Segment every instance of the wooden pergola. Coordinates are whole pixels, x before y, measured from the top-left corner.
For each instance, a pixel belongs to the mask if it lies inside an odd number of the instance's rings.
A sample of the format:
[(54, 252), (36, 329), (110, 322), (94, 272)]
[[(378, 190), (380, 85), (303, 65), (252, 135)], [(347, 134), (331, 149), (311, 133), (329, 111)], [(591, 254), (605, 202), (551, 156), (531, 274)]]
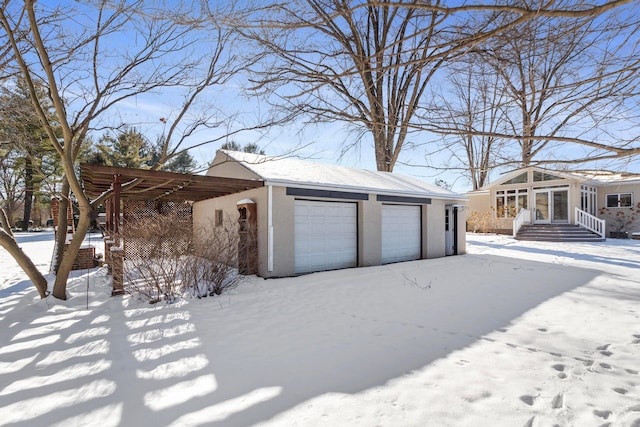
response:
[(264, 186), (264, 182), (260, 180), (254, 180), (196, 175), (159, 171), (118, 167), (90, 164), (80, 164), (81, 174), (86, 193), (91, 198), (96, 198), (108, 191), (113, 189), (113, 194), (106, 200), (108, 232), (117, 234), (120, 215), (120, 209), (113, 209), (120, 206), (120, 200), (157, 201), (197, 201), (226, 195)]
[(120, 295), (124, 293), (123, 282), (123, 255), (120, 243), (122, 232), (120, 228), (122, 213), (122, 201), (145, 202), (193, 202), (218, 197), (264, 186), (264, 181), (177, 173), (89, 164), (80, 164), (81, 174), (86, 194), (93, 200), (110, 191), (109, 197), (105, 198), (106, 215), (105, 256), (113, 276), (113, 288), (112, 295)]

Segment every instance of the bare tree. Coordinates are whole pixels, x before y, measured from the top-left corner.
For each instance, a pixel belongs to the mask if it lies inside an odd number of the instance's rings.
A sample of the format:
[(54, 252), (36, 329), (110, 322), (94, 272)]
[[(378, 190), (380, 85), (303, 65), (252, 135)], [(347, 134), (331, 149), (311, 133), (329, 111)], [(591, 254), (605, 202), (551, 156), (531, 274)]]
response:
[(359, 127), (361, 133), (354, 142), (345, 143), (344, 151), (360, 143), (362, 136), (369, 135), (373, 141), (378, 170), (392, 171), (402, 148), (413, 126), (414, 114), (433, 75), (448, 56), (446, 35), (441, 29), (445, 20), (443, 13), (432, 11), (421, 11), (400, 5), (393, 7), (369, 5), (354, 9), (351, 3), (334, 0), (306, 0), (278, 6), (279, 20), (295, 29), (288, 31), (266, 29), (245, 33), (266, 48), (274, 62), (256, 70), (257, 83), (253, 90), (277, 91), (275, 99), (282, 102), (286, 111), (309, 116), (313, 122), (340, 121)]
[[(312, 122), (340, 121), (354, 127), (359, 133), (353, 142), (345, 142), (344, 151), (357, 146), (365, 136), (372, 140), (378, 169), (391, 172), (411, 134), (430, 128), (430, 123), (423, 120), (428, 114), (416, 114), (419, 109), (427, 106), (427, 88), (438, 80), (433, 77), (443, 66), (475, 46), (523, 23), (547, 16), (570, 21), (579, 17), (589, 20), (610, 9), (630, 2), (615, 1), (596, 6), (571, 5), (556, 7), (554, 3), (533, 9), (525, 5), (472, 4), (448, 7), (437, 1), (386, 1), (295, 0), (272, 5), (256, 13), (253, 26), (259, 29), (251, 29), (251, 15), (244, 34), (261, 44), (267, 54), (267, 59), (256, 72), (254, 91), (264, 91), (269, 99), (290, 114), (307, 116)], [(494, 16), (478, 19), (481, 12), (493, 12)], [(424, 137), (418, 132), (415, 139)]]
[(550, 17), (543, 17), (523, 23), (478, 46), (473, 55), (490, 66), (494, 70), (497, 86), (505, 89), (504, 98), (497, 101), (492, 108), (505, 112), (506, 128), (501, 132), (496, 129), (474, 133), (488, 137), (501, 137), (517, 143), (518, 150), (504, 150), (502, 157), (495, 160), (499, 164), (515, 163), (520, 165), (541, 164), (583, 163), (589, 161), (623, 158), (640, 154), (640, 133), (631, 131), (628, 126), (638, 119), (637, 104), (640, 64), (640, 41), (637, 36), (640, 25), (640, 5), (636, 3), (625, 8), (609, 12), (597, 20), (586, 18), (567, 20)]
[[(0, 8), (0, 36), (6, 40), (14, 59), (12, 63), (25, 81), (40, 120), (61, 159), (64, 175), (61, 194), (63, 212), (72, 196), (77, 204), (80, 215), (76, 231), (66, 251), (58, 257), (53, 294), (55, 298), (66, 299), (66, 282), (75, 257), (89, 227), (91, 209), (110, 195), (106, 193), (91, 201), (84, 192), (75, 162), (83, 144), (92, 131), (120, 125), (114, 122), (113, 110), (126, 100), (163, 90), (171, 90), (179, 105), (167, 106), (167, 115), (158, 118), (167, 126), (159, 162), (163, 163), (184, 149), (185, 140), (200, 128), (212, 125), (211, 113), (191, 114), (210, 86), (223, 83), (232, 76), (237, 66), (230, 48), (231, 33), (213, 25), (205, 26), (188, 10), (173, 10), (165, 16), (157, 13), (163, 7), (144, 1), (80, 2), (67, 6), (50, 6), (45, 2), (4, 0)], [(38, 86), (44, 87), (62, 131), (61, 138), (57, 137), (35, 92)], [(0, 244), (7, 248), (11, 242), (0, 233)], [(58, 239), (58, 251), (62, 251), (64, 236)], [(177, 22), (176, 15), (184, 19)]]
[(443, 165), (439, 166), (431, 165), (436, 169), (457, 170), (468, 178), (474, 190), (483, 186), (488, 182), (491, 171), (498, 166), (497, 160), (504, 145), (505, 139), (496, 136), (507, 119), (503, 105), (505, 101), (505, 90), (495, 73), (491, 73), (487, 64), (479, 61), (458, 64), (448, 68), (451, 71), (447, 79), (447, 89), (435, 94), (434, 98), (441, 107), (434, 113), (437, 118), (431, 122), (437, 130), (446, 132), (443, 138), (444, 149), (450, 153), (450, 159)]

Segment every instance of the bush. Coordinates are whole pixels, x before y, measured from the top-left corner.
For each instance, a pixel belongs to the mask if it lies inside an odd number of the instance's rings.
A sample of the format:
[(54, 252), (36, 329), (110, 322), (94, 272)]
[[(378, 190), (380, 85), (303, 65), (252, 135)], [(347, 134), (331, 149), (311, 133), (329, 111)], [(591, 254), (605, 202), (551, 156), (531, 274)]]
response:
[(146, 298), (151, 302), (157, 302), (163, 299), (168, 302), (172, 302), (183, 293), (180, 284), (180, 271), (182, 267), (184, 256), (189, 255), (192, 238), (191, 227), (183, 222), (178, 220), (172, 212), (167, 214), (147, 216), (127, 222), (124, 239), (126, 258), (124, 268), (124, 276), (127, 292)]
[(599, 209), (600, 216), (604, 218), (609, 229), (611, 237), (618, 238), (628, 238), (628, 233), (630, 232), (640, 216), (640, 203), (637, 203), (635, 207), (630, 207), (612, 208), (604, 207)]
[(171, 303), (186, 295), (201, 297), (218, 295), (237, 286), (241, 279), (237, 272), (237, 256), (238, 240), (237, 223), (227, 219), (222, 226), (201, 228), (194, 233), (190, 224), (170, 213), (165, 215), (154, 215), (128, 222), (125, 236), (126, 256), (124, 271), (125, 286), (128, 292), (155, 303), (162, 300)]
[(198, 229), (195, 234), (196, 238), (193, 243), (193, 254), (186, 263), (183, 276), (184, 285), (194, 296), (201, 297), (219, 295), (237, 286), (241, 279), (237, 269), (238, 259), (239, 234), (237, 223), (225, 217), (223, 224), (216, 226), (212, 224)]
[(471, 231), (475, 233), (479, 232), (482, 233), (489, 233), (496, 229), (496, 221), (493, 216), (493, 211), (471, 211), (467, 217), (467, 231)]

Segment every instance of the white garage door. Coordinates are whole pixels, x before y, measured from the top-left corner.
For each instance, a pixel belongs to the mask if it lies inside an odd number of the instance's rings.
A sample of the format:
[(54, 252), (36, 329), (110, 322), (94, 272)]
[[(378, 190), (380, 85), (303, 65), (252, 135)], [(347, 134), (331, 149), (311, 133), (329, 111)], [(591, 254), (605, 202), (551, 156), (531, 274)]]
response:
[(356, 203), (295, 200), (295, 272), (300, 273), (352, 267), (357, 265), (357, 212)]
[(387, 263), (419, 259), (421, 258), (421, 206), (392, 205), (382, 205), (382, 263)]

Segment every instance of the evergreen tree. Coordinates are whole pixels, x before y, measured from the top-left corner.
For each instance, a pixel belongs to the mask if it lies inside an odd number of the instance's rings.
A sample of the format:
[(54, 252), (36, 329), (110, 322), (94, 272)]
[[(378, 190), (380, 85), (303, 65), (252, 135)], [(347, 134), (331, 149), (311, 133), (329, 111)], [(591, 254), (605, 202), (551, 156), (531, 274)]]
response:
[[(14, 194), (20, 193), (23, 198), (22, 229), (27, 230), (31, 219), (31, 215), (34, 205), (34, 200), (49, 199), (49, 191), (42, 191), (43, 184), (55, 177), (62, 175), (59, 159), (40, 120), (35, 111), (31, 100), (31, 96), (23, 80), (18, 79), (11, 85), (2, 86), (0, 97), (0, 139), (5, 147), (4, 151), (13, 153), (12, 159), (13, 169), (6, 169), (7, 174), (3, 174), (3, 187), (7, 190), (8, 184), (13, 183), (21, 186), (21, 190)], [(37, 87), (36, 94), (55, 133), (60, 135), (60, 128), (56, 123), (51, 104), (48, 100), (46, 92), (42, 87)], [(16, 200), (5, 203), (10, 206), (16, 206)], [(11, 176), (11, 170), (20, 177)], [(13, 216), (14, 212), (9, 209), (9, 215)]]
[(167, 171), (181, 173), (189, 173), (193, 172), (197, 168), (197, 164), (194, 159), (187, 151), (183, 151), (171, 160), (161, 169)]
[[(160, 170), (179, 173), (191, 173), (197, 168), (197, 164), (194, 158), (187, 151), (183, 151), (178, 154), (172, 154), (169, 158), (160, 168)], [(163, 149), (166, 145), (165, 136), (162, 135), (157, 137), (156, 143), (150, 148), (146, 164), (151, 168), (155, 167), (160, 164), (163, 154)]]
[(124, 130), (119, 132), (115, 138), (108, 134), (103, 135), (96, 145), (97, 149), (93, 154), (90, 159), (92, 163), (103, 164), (109, 166), (133, 168), (149, 168), (148, 162), (151, 158), (151, 148), (148, 139), (143, 135), (134, 127), (126, 127)]
[(221, 149), (232, 151), (242, 151), (248, 153), (252, 153), (256, 154), (265, 155), (265, 151), (262, 149), (260, 149), (258, 145), (254, 143), (248, 143), (241, 147), (237, 142), (232, 140), (233, 141), (226, 142), (222, 144)]

